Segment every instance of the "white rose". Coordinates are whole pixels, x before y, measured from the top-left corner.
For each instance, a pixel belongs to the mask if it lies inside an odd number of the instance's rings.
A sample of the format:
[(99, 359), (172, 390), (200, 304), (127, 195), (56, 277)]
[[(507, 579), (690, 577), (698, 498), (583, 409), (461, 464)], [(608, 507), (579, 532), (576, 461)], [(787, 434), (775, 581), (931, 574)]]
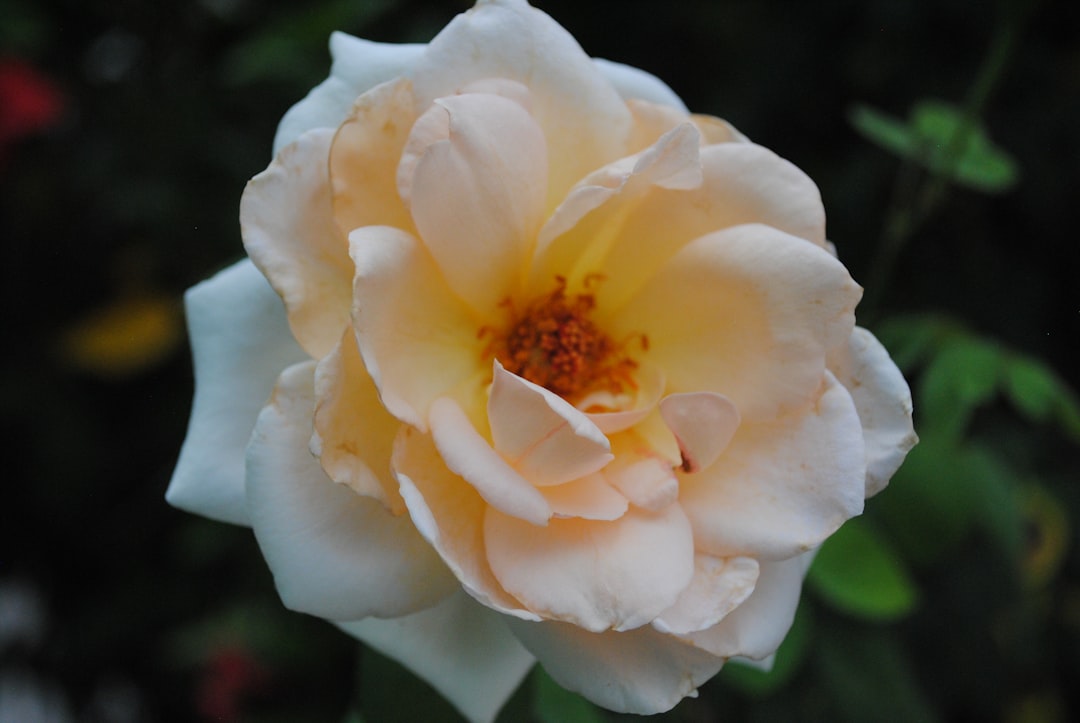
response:
[(213, 518), (252, 526), (286, 606), (331, 620), (426, 678), (473, 720), (490, 720), (536, 659), (561, 684), (612, 710), (649, 714), (669, 709), (736, 656), (767, 660), (791, 625), (811, 552), (886, 483), (914, 442), (909, 389), (881, 345), (853, 322), (861, 290), (829, 249), (819, 192), (801, 171), (714, 118), (690, 115), (666, 85), (639, 70), (588, 58), (562, 27), (521, 0), (491, 0), (458, 17), (428, 45), (383, 45), (334, 34), (332, 75), (284, 116), (270, 167), (250, 182), (240, 205), (243, 239), (250, 258), (192, 289), (186, 297), (197, 381), (191, 426), (167, 497), (172, 504)]

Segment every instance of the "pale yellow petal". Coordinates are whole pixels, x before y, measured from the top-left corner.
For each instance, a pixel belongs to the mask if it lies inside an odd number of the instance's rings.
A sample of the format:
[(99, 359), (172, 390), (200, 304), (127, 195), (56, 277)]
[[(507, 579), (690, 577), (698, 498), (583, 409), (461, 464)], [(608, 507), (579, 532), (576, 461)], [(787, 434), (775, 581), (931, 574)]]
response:
[(241, 231), (247, 253), (284, 301), (291, 330), (301, 346), (314, 358), (321, 358), (335, 346), (348, 321), (353, 270), (349, 258), (347, 241), (334, 222), (327, 160), (333, 136), (333, 130), (321, 129), (306, 133), (282, 150), (268, 168), (250, 181), (245, 189), (240, 206)]
[(390, 469), (392, 447), (400, 422), (387, 411), (381, 402), (376, 388), (361, 359), (352, 330), (346, 329), (338, 346), (318, 364), (315, 375), (315, 390), (316, 402), (311, 450), (331, 479), (350, 488), (358, 494), (376, 499), (394, 514), (403, 514), (405, 507)]
[(744, 420), (769, 419), (807, 404), (818, 391), (825, 370), (825, 352), (850, 334), (854, 321), (854, 308), (862, 292), (842, 265), (821, 248), (765, 225), (739, 226), (701, 237), (681, 250), (652, 275), (648, 283), (611, 318), (598, 320), (617, 337), (644, 333), (651, 342), (646, 357), (665, 371), (669, 393), (715, 391), (731, 400)]

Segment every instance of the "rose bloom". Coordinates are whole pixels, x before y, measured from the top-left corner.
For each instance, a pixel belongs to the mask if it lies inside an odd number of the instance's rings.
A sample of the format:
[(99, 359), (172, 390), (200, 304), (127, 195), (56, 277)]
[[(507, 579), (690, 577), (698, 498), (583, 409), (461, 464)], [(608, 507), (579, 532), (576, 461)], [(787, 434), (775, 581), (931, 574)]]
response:
[(472, 720), (490, 720), (537, 659), (557, 682), (612, 710), (648, 714), (670, 709), (734, 657), (768, 662), (790, 627), (813, 550), (883, 488), (914, 442), (908, 386), (880, 344), (853, 319), (861, 291), (826, 241), (824, 212), (817, 187), (803, 172), (715, 118), (690, 114), (667, 86), (643, 71), (588, 57), (560, 25), (522, 0), (491, 0), (454, 19), (429, 45), (383, 45), (335, 33), (331, 76), (288, 112), (279, 127), (274, 162), (248, 184), (241, 203), (242, 236), (249, 257), (189, 291), (186, 300), (197, 377), (192, 419), (167, 499), (177, 507), (252, 528), (286, 606), (327, 619), (426, 678)]

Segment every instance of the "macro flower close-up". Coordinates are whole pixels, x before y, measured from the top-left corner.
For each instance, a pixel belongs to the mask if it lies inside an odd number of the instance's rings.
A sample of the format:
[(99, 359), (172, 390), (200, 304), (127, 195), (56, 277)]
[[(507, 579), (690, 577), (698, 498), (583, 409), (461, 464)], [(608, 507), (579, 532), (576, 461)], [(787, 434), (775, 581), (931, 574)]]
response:
[(641, 70), (589, 57), (554, 20), (521, 0), (481, 0), (425, 45), (387, 45), (334, 34), (330, 77), (284, 115), (269, 167), (249, 182), (240, 204), (241, 233), (248, 257), (187, 292), (186, 305), (197, 377), (189, 431), (167, 495), (173, 506), (252, 528), (286, 607), (328, 620), (420, 674), (472, 720), (491, 720), (536, 661), (560, 684), (613, 711), (650, 714), (670, 709), (735, 658), (767, 666), (791, 626), (806, 571), (818, 547), (885, 485), (915, 443), (909, 387), (881, 344), (854, 319), (862, 293), (826, 237), (825, 212), (817, 186), (804, 172), (719, 119), (690, 113), (666, 84)]

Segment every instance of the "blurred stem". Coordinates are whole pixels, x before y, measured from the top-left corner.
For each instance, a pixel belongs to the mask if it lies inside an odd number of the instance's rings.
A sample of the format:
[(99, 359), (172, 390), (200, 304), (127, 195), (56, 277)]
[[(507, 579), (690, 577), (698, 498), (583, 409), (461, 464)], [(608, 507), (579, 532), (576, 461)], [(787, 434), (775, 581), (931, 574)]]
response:
[[(1004, 73), (1014, 53), (1023, 28), (1038, 2), (1018, 3), (1019, 10), (1011, 16), (1003, 10), (995, 38), (963, 103), (960, 122), (944, 150), (942, 170), (929, 173), (912, 160), (904, 160), (899, 168), (874, 259), (869, 270), (866, 294), (860, 307), (860, 316), (869, 321), (875, 317), (888, 288), (898, 257), (906, 244), (946, 198), (955, 164), (959, 161), (970, 136)], [(930, 148), (920, 149), (920, 155), (929, 155)]]

